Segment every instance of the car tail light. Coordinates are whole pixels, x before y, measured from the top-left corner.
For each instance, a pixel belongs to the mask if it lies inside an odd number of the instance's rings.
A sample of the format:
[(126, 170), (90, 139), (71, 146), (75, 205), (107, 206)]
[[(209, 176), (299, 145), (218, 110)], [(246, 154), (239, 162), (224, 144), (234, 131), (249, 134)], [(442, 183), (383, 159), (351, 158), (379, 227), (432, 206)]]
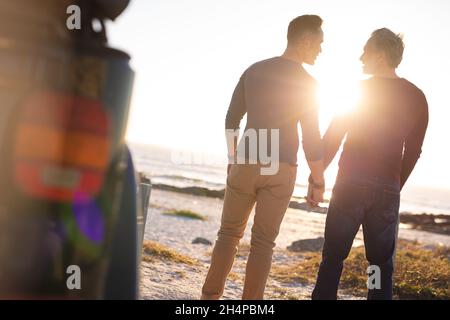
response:
[(28, 97), (24, 103), (19, 119), (13, 151), (14, 182), (19, 189), (27, 195), (38, 198), (59, 201), (67, 201), (74, 198), (75, 193), (81, 193), (95, 196), (101, 189), (110, 158), (110, 120), (100, 101), (86, 98), (51, 92), (41, 92)]

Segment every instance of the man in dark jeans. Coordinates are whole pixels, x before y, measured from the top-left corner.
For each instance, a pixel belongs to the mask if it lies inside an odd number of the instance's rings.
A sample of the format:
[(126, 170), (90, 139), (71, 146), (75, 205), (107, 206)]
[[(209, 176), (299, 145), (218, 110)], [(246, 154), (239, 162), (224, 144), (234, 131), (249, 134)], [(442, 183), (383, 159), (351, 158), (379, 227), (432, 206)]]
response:
[(364, 65), (364, 73), (373, 76), (361, 83), (362, 101), (353, 113), (333, 120), (323, 139), (324, 147), (324, 167), (331, 162), (339, 148), (343, 137), (347, 137), (339, 163), (339, 171), (327, 214), (323, 252), (316, 285), (312, 295), (312, 299), (337, 299), (337, 293), (344, 260), (348, 257), (355, 236), (362, 223), (366, 253), (369, 264), (379, 268), (380, 281), (378, 286), (368, 288), (368, 299), (392, 299), (392, 280), (399, 214), (400, 191), (413, 169), (421, 153), (421, 149), (428, 123), (428, 108), (426, 99), (422, 91), (405, 79), (397, 76), (395, 70), (401, 61), (404, 45), (401, 37), (384, 28), (374, 31), (364, 48), (364, 52), (360, 59)]

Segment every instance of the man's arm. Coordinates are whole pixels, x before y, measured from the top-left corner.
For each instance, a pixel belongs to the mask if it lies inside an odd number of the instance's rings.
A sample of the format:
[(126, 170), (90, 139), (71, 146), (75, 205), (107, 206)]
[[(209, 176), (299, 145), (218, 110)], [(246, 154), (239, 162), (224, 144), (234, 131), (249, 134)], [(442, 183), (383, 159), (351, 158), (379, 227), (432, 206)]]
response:
[(318, 111), (316, 106), (314, 106), (309, 110), (308, 110), (300, 117), (300, 121), (302, 132), (302, 143), (305, 156), (309, 167), (311, 171), (311, 175), (314, 182), (319, 183), (319, 184), (324, 182), (323, 150), (322, 140), (320, 134), (318, 116)]
[(234, 163), (236, 159), (237, 141), (239, 137), (239, 128), (240, 122), (243, 117), (247, 111), (245, 100), (245, 92), (244, 88), (245, 74), (244, 72), (236, 86), (226, 115), (225, 124), (226, 137), (228, 152), (228, 164)]
[(335, 117), (332, 121), (325, 134), (323, 138), (323, 155), (324, 169), (325, 171), (334, 158), (342, 143), (342, 141), (347, 133), (348, 129), (349, 115), (346, 116)]
[(420, 156), (422, 151), (422, 147), (425, 135), (427, 129), (429, 116), (428, 113), (428, 105), (424, 95), (423, 97), (423, 110), (420, 114), (415, 125), (410, 132), (405, 140), (404, 146), (404, 150), (402, 160), (401, 173), (400, 177), (401, 189), (403, 187), (414, 168), (416, 163)]
[(322, 161), (309, 161), (308, 164), (311, 169), (311, 174), (309, 178), (309, 183), (307, 201), (314, 206), (318, 205), (318, 203), (315, 199), (314, 193), (321, 192), (323, 193), (325, 189), (325, 185), (323, 184), (315, 178), (314, 173), (321, 172), (323, 182), (323, 173), (331, 162), (336, 154), (347, 131), (347, 119), (335, 117), (326, 132), (322, 140)]
[(323, 149), (322, 140), (320, 134), (318, 116), (318, 107), (314, 100), (305, 104), (308, 108), (299, 118), (302, 131), (302, 143), (305, 156), (306, 159), (311, 172), (309, 181), (310, 185), (308, 189), (308, 193), (306, 197), (307, 202), (312, 206), (316, 206), (323, 201), (323, 195), (325, 188), (323, 158)]

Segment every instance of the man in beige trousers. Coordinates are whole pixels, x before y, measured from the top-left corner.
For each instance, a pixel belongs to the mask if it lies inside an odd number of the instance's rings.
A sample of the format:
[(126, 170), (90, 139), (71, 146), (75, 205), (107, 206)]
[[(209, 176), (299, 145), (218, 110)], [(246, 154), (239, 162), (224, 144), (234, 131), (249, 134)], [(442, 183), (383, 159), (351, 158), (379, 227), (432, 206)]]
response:
[[(222, 296), (226, 279), (232, 267), (239, 242), (244, 233), (250, 213), (256, 202), (254, 222), (251, 237), (251, 246), (246, 268), (245, 282), (242, 299), (263, 299), (264, 292), (270, 268), (275, 240), (295, 186), (297, 170), (297, 154), (299, 146), (298, 121), (301, 125), (303, 149), (311, 172), (312, 191), (308, 196), (308, 202), (315, 204), (323, 200), (324, 185), (322, 155), (322, 144), (318, 124), (318, 109), (316, 101), (316, 82), (302, 66), (303, 62), (312, 66), (321, 50), (321, 44), (323, 40), (322, 21), (320, 17), (313, 15), (305, 15), (296, 18), (290, 22), (287, 35), (288, 43), (285, 52), (280, 56), (258, 62), (249, 67), (242, 75), (235, 89), (226, 117), (226, 124), (229, 164), (221, 224), (213, 252), (209, 271), (202, 289), (202, 299), (218, 299)], [(243, 136), (236, 149), (236, 139), (239, 135), (239, 125), (242, 118), (247, 112), (247, 124)]]

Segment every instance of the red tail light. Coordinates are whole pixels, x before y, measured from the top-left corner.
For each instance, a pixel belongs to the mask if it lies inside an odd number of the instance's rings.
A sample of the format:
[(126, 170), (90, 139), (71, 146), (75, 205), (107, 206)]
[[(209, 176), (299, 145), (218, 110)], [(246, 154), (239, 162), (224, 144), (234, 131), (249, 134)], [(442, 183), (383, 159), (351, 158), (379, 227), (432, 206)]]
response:
[(110, 151), (110, 142), (109, 135), (110, 125), (108, 116), (100, 101), (57, 93), (43, 92), (31, 96), (25, 101), (20, 118), (17, 131), (13, 154), (14, 180), (18, 188), (27, 195), (51, 200), (64, 201), (73, 199), (75, 192), (80, 192), (91, 195), (96, 195), (100, 190), (108, 166)]

